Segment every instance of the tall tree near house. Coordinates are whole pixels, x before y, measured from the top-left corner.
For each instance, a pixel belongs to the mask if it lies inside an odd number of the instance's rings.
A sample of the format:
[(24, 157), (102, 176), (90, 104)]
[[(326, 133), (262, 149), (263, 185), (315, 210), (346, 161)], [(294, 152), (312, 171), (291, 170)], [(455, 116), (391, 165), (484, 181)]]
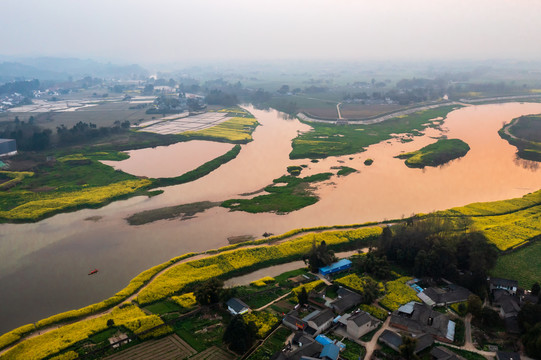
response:
[(223, 342), (228, 344), (229, 348), (234, 351), (240, 354), (243, 354), (250, 349), (254, 342), (256, 338), (257, 333), (257, 329), (256, 325), (252, 322), (246, 323), (240, 315), (236, 315), (238, 316), (233, 317), (231, 321), (228, 325), (223, 335)]

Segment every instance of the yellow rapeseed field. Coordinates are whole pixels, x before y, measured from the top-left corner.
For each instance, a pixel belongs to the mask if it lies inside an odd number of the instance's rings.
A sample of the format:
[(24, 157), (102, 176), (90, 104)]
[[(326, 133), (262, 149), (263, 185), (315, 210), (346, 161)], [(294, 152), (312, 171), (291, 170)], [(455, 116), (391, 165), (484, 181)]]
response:
[(134, 192), (139, 189), (150, 185), (151, 181), (147, 179), (140, 179), (138, 180), (131, 180), (123, 181), (105, 186), (87, 188), (77, 191), (51, 195), (44, 193), (34, 193), (35, 200), (30, 200), (25, 203), (10, 210), (4, 211), (0, 211), (0, 218), (15, 220), (35, 220), (47, 214), (61, 210), (86, 205), (98, 205), (107, 202), (108, 200)]
[(405, 283), (413, 278), (409, 277), (402, 277), (392, 281), (390, 281), (385, 284), (386, 290), (387, 293), (383, 299), (379, 301), (380, 304), (388, 309), (393, 311), (398, 309), (400, 306), (405, 304), (411, 301), (420, 301), (415, 292), (411, 287), (405, 284)]
[(294, 257), (299, 259), (310, 250), (315, 239), (318, 243), (324, 240), (329, 245), (333, 245), (347, 243), (356, 239), (361, 239), (380, 235), (383, 230), (379, 227), (342, 231), (332, 231), (315, 234), (308, 234), (295, 239), (271, 246), (262, 245), (262, 246), (225, 251), (216, 255), (202, 259), (186, 262), (170, 268), (158, 277), (141, 291), (137, 299), (139, 304), (147, 304), (164, 298), (179, 292), (188, 285), (207, 280), (213, 277), (219, 277), (232, 271), (251, 267), (259, 263), (269, 262)]
[(183, 133), (183, 135), (192, 136), (202, 136), (236, 142), (252, 141), (252, 137), (251, 134), (258, 124), (257, 120), (254, 118), (234, 117), (210, 128), (196, 131), (188, 131)]
[[(111, 318), (114, 322), (115, 326), (124, 326), (134, 332), (139, 333), (163, 323), (156, 315), (147, 315), (136, 306), (132, 305), (121, 308), (116, 308), (109, 314), (94, 318), (80, 321), (72, 324), (66, 325), (36, 337), (28, 339), (18, 344), (1, 356), (3, 360), (19, 359), (38, 360), (59, 353), (70, 346), (90, 336), (107, 328), (107, 321)], [(157, 336), (160, 334), (149, 334), (144, 337)]]

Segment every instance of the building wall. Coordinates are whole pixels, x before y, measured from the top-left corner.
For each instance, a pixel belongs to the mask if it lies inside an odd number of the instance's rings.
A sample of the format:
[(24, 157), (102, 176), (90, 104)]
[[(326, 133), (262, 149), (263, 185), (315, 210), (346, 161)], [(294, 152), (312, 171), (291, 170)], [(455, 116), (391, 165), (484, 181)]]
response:
[(14, 152), (17, 150), (16, 145), (16, 141), (14, 140), (7, 140), (9, 141), (4, 141), (0, 142), (0, 155), (8, 154), (9, 153)]

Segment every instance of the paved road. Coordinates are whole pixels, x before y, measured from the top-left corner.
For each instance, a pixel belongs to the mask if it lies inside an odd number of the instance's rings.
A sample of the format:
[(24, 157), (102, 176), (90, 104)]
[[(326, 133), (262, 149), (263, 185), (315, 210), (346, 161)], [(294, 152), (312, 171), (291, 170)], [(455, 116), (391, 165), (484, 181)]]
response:
[[(445, 103), (440, 103), (411, 108), (406, 109), (381, 116), (372, 119), (366, 120), (350, 120), (347, 122), (351, 124), (364, 125), (373, 124), (378, 123), (394, 118), (405, 115), (408, 115), (420, 111), (437, 108), (439, 107), (453, 105), (465, 105), (457, 102), (447, 102)], [(300, 113), (296, 115), (300, 119), (305, 121), (325, 123), (336, 124), (337, 120), (343, 120), (340, 115), (339, 119), (330, 120), (326, 120), (314, 119), (303, 113)], [(337, 107), (338, 110), (338, 104)]]

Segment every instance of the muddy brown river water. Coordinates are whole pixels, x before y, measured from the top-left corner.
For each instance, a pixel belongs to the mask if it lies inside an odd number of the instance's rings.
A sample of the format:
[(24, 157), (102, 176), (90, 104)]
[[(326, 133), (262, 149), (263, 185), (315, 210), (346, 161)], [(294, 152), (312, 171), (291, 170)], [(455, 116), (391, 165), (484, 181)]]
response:
[[(105, 299), (124, 287), (131, 279), (143, 270), (186, 252), (207, 250), (226, 245), (229, 236), (248, 235), (259, 237), (265, 232), (282, 233), (294, 228), (339, 224), (346, 224), (397, 218), (415, 213), (449, 208), (474, 202), (497, 200), (521, 196), (541, 188), (541, 172), (537, 163), (516, 159), (516, 150), (497, 134), (503, 123), (523, 114), (541, 113), (541, 104), (527, 103), (509, 103), (466, 107), (451, 112), (441, 127), (449, 138), (460, 138), (472, 147), (467, 155), (438, 168), (410, 169), (394, 156), (403, 151), (411, 151), (436, 141), (433, 137), (441, 135), (440, 130), (428, 129), (425, 135), (407, 143), (391, 140), (371, 146), (365, 152), (348, 156), (327, 158), (315, 164), (307, 160), (289, 160), (291, 141), (299, 131), (308, 131), (310, 127), (295, 120), (286, 120), (276, 111), (261, 111), (248, 107), (261, 124), (253, 133), (254, 141), (243, 146), (238, 157), (197, 181), (163, 189), (163, 194), (152, 198), (138, 197), (116, 202), (102, 208), (58, 215), (34, 224), (0, 224), (0, 333), (59, 312), (81, 307)], [(302, 176), (327, 171), (333, 166), (344, 165), (360, 170), (345, 177), (334, 177), (318, 186), (317, 193), (322, 199), (314, 205), (286, 215), (231, 212), (222, 208), (213, 208), (189, 220), (166, 220), (140, 226), (129, 226), (124, 219), (135, 212), (160, 207), (207, 200), (214, 201), (224, 200), (261, 189), (286, 172), (287, 165), (308, 165)], [(129, 171), (146, 176), (162, 176), (163, 166), (144, 166), (142, 162)], [(171, 162), (180, 157), (174, 151), (166, 156)], [(100, 269), (96, 276), (87, 276), (88, 271), (95, 268)], [(366, 158), (374, 159), (373, 165), (366, 167), (363, 163)], [(218, 156), (229, 148), (215, 152)]]

